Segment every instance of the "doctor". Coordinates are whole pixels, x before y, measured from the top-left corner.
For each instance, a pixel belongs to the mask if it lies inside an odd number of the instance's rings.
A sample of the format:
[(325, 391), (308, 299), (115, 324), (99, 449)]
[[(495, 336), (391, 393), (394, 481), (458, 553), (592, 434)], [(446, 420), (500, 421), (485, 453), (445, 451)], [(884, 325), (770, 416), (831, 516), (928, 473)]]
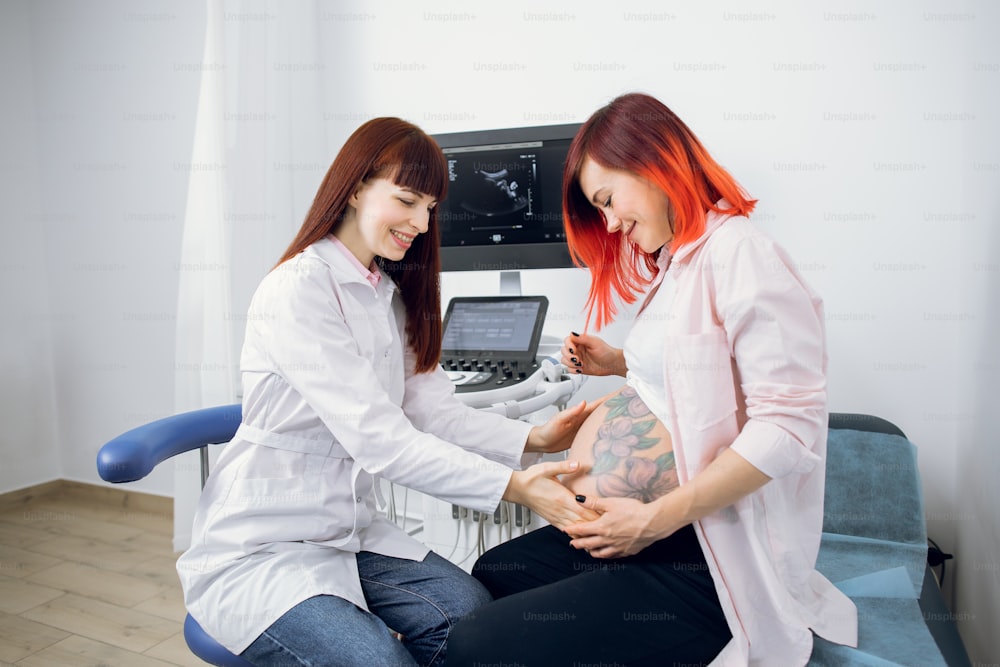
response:
[(447, 166), (438, 146), (417, 127), (396, 118), (377, 118), (362, 125), (347, 141), (329, 169), (302, 227), (276, 267), (262, 280), (251, 302), (242, 356), (243, 422), (223, 451), (200, 500), (193, 528), (193, 544), (177, 563), (189, 613), (220, 643), (256, 665), (440, 665), (445, 644), (454, 621), (491, 598), (481, 584), (388, 521), (377, 509), (379, 477), (484, 512), (492, 512), (502, 498), (527, 505), (557, 527), (598, 516), (580, 505), (555, 476), (576, 470), (575, 462), (546, 463), (520, 471), (522, 453), (566, 450), (590, 409), (585, 404), (563, 412), (541, 427), (470, 409), (455, 399), (451, 384), (437, 365), (441, 342), (438, 240), (435, 205), (447, 192)]

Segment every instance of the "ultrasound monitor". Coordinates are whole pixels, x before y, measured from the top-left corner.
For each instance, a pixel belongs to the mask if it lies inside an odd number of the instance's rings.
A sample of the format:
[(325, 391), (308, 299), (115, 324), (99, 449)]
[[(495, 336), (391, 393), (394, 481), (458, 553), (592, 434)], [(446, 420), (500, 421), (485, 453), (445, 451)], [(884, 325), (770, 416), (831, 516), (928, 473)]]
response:
[(433, 135), (446, 157), (450, 182), (447, 198), (440, 204), (437, 217), (441, 236), (441, 262), (443, 271), (470, 271), (493, 270), (501, 272), (501, 294), (520, 295), (520, 269), (569, 268), (574, 266), (567, 247), (562, 217), (561, 198), (562, 175), (568, 148), (581, 124), (558, 125), (476, 131)]

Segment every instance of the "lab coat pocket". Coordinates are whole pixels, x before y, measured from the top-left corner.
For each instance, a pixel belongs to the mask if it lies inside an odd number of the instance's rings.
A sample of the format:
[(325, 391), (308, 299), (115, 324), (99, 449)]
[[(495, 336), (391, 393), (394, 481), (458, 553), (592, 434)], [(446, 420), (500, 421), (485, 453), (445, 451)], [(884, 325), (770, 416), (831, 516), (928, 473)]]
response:
[[(227, 503), (228, 509), (238, 515), (233, 518), (247, 526), (247, 535), (263, 544), (279, 542), (295, 542), (330, 538), (339, 533), (345, 533), (350, 524), (341, 525), (352, 519), (351, 515), (337, 517), (327, 510), (331, 503), (333, 490), (325, 475), (307, 474), (297, 477), (239, 479), (234, 482)], [(349, 489), (345, 489), (342, 506), (352, 508)]]
[(678, 421), (687, 423), (699, 430), (706, 430), (733, 414), (737, 408), (732, 362), (725, 333), (721, 331), (696, 334), (672, 335), (666, 337), (665, 370), (666, 376), (672, 379), (669, 387), (678, 394), (674, 397), (677, 408)]

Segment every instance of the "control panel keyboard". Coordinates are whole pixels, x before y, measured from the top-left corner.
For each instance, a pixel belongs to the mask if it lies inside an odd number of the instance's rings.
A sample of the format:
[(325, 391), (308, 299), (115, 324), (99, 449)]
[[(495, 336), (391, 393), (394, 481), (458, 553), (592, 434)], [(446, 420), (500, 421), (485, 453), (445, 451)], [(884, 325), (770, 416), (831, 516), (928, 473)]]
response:
[(540, 368), (537, 359), (510, 359), (491, 356), (490, 357), (442, 357), (441, 365), (455, 386), (457, 392), (470, 391), (480, 391), (515, 385), (531, 377)]

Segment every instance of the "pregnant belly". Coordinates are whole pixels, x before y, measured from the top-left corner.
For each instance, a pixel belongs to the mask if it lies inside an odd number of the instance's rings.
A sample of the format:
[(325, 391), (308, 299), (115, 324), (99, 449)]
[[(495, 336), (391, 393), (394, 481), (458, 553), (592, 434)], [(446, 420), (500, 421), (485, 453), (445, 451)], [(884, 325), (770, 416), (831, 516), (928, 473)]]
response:
[(569, 451), (568, 459), (581, 462), (580, 472), (562, 477), (562, 482), (576, 494), (605, 497), (629, 497), (647, 503), (678, 487), (671, 437), (665, 426), (653, 414), (631, 386), (626, 385), (611, 396), (590, 415), (580, 428)]

